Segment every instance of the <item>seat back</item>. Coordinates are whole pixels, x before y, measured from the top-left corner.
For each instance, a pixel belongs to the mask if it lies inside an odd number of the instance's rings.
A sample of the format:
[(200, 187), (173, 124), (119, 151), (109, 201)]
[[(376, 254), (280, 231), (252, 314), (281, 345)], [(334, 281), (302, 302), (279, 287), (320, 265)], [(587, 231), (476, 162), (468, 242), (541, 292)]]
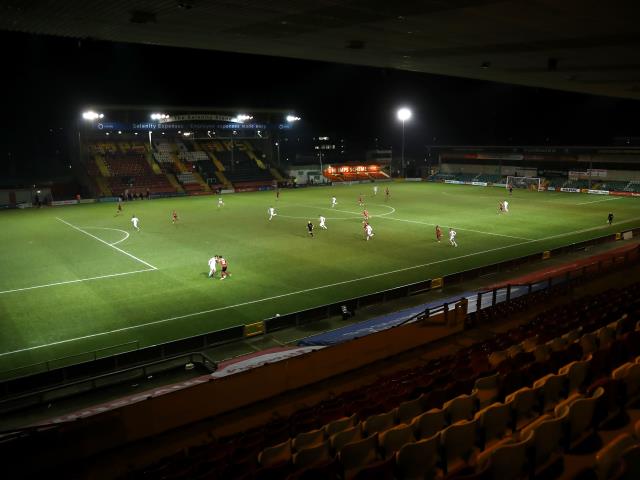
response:
[(565, 388), (567, 380), (567, 375), (557, 374), (549, 374), (534, 383), (534, 387), (540, 387), (542, 390), (542, 401), (543, 411), (546, 412), (552, 410), (557, 403), (564, 397)]
[(603, 395), (605, 389), (598, 388), (590, 398), (581, 398), (577, 400), (569, 406), (569, 415), (568, 419), (569, 431), (569, 440), (573, 442), (586, 432), (593, 426), (595, 409), (599, 398)]
[(567, 374), (568, 378), (568, 393), (570, 394), (584, 389), (589, 373), (589, 361), (574, 361), (562, 367), (559, 371), (560, 374)]
[(344, 445), (338, 454), (339, 458), (345, 472), (363, 467), (377, 460), (377, 448), (378, 434), (375, 433), (367, 437)]
[(277, 445), (264, 449), (258, 456), (258, 461), (263, 467), (289, 462), (292, 456), (291, 445), (292, 441), (290, 439)]
[(482, 435), (482, 443), (485, 447), (494, 441), (503, 438), (507, 431), (511, 422), (511, 405), (497, 402), (478, 412), (475, 416), (479, 423), (480, 431)]
[(355, 413), (349, 417), (343, 417), (335, 420), (331, 422), (324, 426), (325, 436), (328, 438), (337, 433), (346, 429), (353, 427), (356, 424), (357, 416)]
[(473, 391), (473, 395), (478, 399), (479, 407), (482, 408), (494, 402), (498, 398), (499, 390), (499, 381), (500, 377), (497, 373), (490, 376), (480, 378), (476, 380)]
[(472, 418), (476, 409), (476, 398), (470, 395), (461, 395), (447, 402), (443, 405), (443, 409), (448, 418), (450, 423), (454, 423), (461, 420), (468, 420)]
[(534, 389), (528, 387), (524, 387), (514, 392), (506, 397), (505, 402), (511, 405), (512, 413), (515, 423), (514, 427), (518, 427), (523, 421), (536, 417), (539, 405), (539, 396), (540, 388)]
[(292, 443), (292, 448), (297, 451), (306, 448), (318, 445), (323, 443), (325, 438), (323, 429), (311, 430), (313, 431), (305, 432), (301, 433), (296, 436)]
[(621, 433), (612, 440), (599, 451), (597, 451), (594, 469), (599, 480), (606, 480), (610, 475), (614, 467), (620, 460), (623, 453), (629, 448), (635, 445), (637, 445), (635, 440), (629, 433)]
[(563, 445), (564, 428), (569, 412), (568, 408), (562, 409), (561, 416), (554, 416), (550, 414), (546, 414), (537, 419), (521, 431), (521, 437), (524, 438), (532, 431), (534, 435), (533, 440), (535, 465), (540, 466), (550, 459), (555, 452), (560, 452)]
[(365, 435), (369, 435), (387, 430), (395, 425), (395, 416), (393, 411), (392, 411), (380, 414), (373, 415), (366, 419), (363, 423), (363, 432)]
[(387, 458), (400, 449), (402, 446), (415, 440), (411, 426), (406, 424), (402, 424), (385, 431), (379, 435), (379, 443), (382, 451), (385, 458)]
[(461, 461), (466, 463), (471, 457), (473, 453), (476, 439), (477, 420), (470, 421), (462, 420), (444, 429), (441, 433), (441, 443), (443, 448), (444, 464), (446, 470), (448, 470), (456, 463)]
[(326, 441), (322, 443), (311, 447), (301, 449), (292, 456), (293, 464), (300, 468), (304, 468), (321, 464), (331, 459), (330, 452), (329, 442)]
[(406, 444), (396, 453), (396, 465), (401, 478), (406, 479), (430, 479), (435, 477), (436, 467), (439, 457), (440, 433), (435, 433), (437, 434), (419, 441)]
[(330, 437), (330, 446), (333, 451), (336, 452), (340, 451), (346, 444), (356, 441), (360, 440), (362, 436), (360, 424), (359, 423), (354, 426), (337, 433)]
[(418, 439), (423, 438), (427, 438), (432, 436), (447, 426), (447, 422), (444, 411), (440, 409), (432, 409), (416, 417), (411, 423), (412, 429), (413, 427), (415, 437)]
[(511, 443), (500, 444), (495, 447), (484, 452), (478, 456), (478, 465), (480, 469), (488, 462), (491, 461), (491, 478), (498, 480), (516, 480), (522, 478), (526, 471), (527, 463), (527, 451), (533, 441), (533, 432), (531, 432), (519, 441)]
[(396, 413), (396, 417), (399, 423), (405, 423), (409, 424), (416, 417), (423, 413), (423, 396), (420, 397), (413, 400), (402, 402), (397, 408)]

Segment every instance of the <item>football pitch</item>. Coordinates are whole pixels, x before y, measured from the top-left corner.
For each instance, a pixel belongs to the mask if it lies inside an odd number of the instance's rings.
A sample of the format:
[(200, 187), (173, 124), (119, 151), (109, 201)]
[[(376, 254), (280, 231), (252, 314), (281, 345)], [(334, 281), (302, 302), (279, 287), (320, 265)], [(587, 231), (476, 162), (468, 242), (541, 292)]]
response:
[[(284, 190), (276, 202), (274, 191), (224, 195), (225, 206), (218, 209), (216, 196), (182, 197), (125, 203), (122, 215), (116, 215), (116, 204), (106, 203), (0, 212), (0, 272), (0, 372), (76, 355), (77, 361), (87, 360), (82, 353), (102, 349), (102, 355), (148, 346), (263, 319), (500, 261), (640, 226), (640, 199), (621, 197), (516, 190), (511, 197), (504, 189), (425, 183), (381, 183), (376, 197), (370, 184)], [(227, 259), (231, 276), (225, 280), (208, 278), (207, 260), (218, 253)], [(365, 241), (358, 196), (362, 193), (375, 235), (370, 241)], [(456, 228), (458, 248), (448, 245), (448, 227)], [(497, 214), (498, 200), (509, 200), (509, 214)], [(441, 243), (435, 242), (434, 225), (442, 226), (444, 237)], [(140, 219), (140, 232), (134, 230), (129, 220), (134, 213)], [(306, 221), (315, 223), (314, 238), (307, 234)], [(320, 214), (327, 218), (327, 230), (317, 227)], [(272, 205), (278, 214), (269, 222), (267, 210)], [(609, 210), (616, 216), (612, 227), (606, 221)], [(172, 225), (171, 212), (176, 209), (180, 220)], [(390, 187), (391, 199), (385, 200), (384, 187)], [(331, 196), (337, 196), (337, 207), (331, 208)]]

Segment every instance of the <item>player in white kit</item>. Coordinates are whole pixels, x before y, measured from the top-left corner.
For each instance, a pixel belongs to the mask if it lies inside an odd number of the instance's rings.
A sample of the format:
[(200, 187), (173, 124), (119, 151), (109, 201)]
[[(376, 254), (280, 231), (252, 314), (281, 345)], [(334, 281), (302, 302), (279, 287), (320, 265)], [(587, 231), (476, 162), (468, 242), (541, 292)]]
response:
[(333, 196), (331, 200), (331, 206), (332, 208), (336, 206), (337, 204), (337, 200), (335, 196)]
[(366, 238), (367, 241), (375, 235), (373, 232), (372, 226), (368, 224), (365, 226)]
[(503, 203), (504, 212), (507, 213), (509, 212), (509, 205), (508, 201), (505, 200)]
[(377, 195), (378, 191), (378, 186), (374, 186), (373, 189), (374, 196)]
[(452, 246), (457, 247), (458, 245), (455, 239), (457, 232), (451, 228), (449, 230), (449, 242)]
[(271, 219), (275, 216), (277, 216), (277, 214), (274, 207), (270, 207), (268, 210), (269, 216), (270, 214), (269, 220), (273, 220)]
[(224, 202), (221, 196), (220, 198), (219, 196), (218, 200), (217, 207), (220, 208), (224, 206)]
[(131, 219), (132, 224), (134, 228), (138, 231), (140, 231), (139, 224), (139, 220), (134, 214)]
[(209, 272), (208, 277), (210, 277), (210, 278), (215, 276), (217, 270), (216, 266), (217, 264), (218, 258), (219, 257), (215, 256), (211, 258), (210, 258), (208, 262), (209, 268)]
[(324, 229), (328, 229), (327, 228), (325, 224), (326, 218), (324, 216), (320, 216), (319, 219), (319, 224), (320, 228)]

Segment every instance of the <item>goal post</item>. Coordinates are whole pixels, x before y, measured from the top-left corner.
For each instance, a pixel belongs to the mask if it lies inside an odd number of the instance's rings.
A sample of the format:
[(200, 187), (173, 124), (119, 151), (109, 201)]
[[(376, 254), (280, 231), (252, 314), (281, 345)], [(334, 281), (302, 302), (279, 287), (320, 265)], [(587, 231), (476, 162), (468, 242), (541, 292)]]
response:
[(507, 190), (510, 186), (515, 189), (525, 189), (533, 191), (540, 191), (542, 182), (540, 177), (525, 177), (507, 176), (506, 185)]

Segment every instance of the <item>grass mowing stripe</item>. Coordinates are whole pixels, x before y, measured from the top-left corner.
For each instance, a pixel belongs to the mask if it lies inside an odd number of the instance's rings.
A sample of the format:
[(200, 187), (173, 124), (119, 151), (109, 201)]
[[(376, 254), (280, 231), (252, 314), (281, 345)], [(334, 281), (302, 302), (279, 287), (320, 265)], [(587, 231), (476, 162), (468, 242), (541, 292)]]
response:
[(92, 277), (78, 279), (66, 281), (57, 282), (46, 284), (33, 286), (1, 291), (0, 290), (0, 294), (4, 294), (24, 291), (43, 288), (56, 286), (76, 283), (109, 278), (122, 276), (145, 272), (158, 270), (157, 269), (149, 268), (150, 269), (145, 269), (114, 274), (110, 274)]
[(117, 247), (113, 244), (111, 244), (88, 232), (56, 216), (56, 219), (76, 230), (89, 236), (110, 247), (120, 252), (141, 263), (149, 267), (154, 270), (157, 270), (157, 268), (149, 263)]
[[(472, 253), (403, 268), (334, 283), (290, 292), (274, 296), (249, 301), (227, 306), (181, 315), (159, 320), (112, 330), (59, 341), (47, 344), (40, 345), (3, 353), (0, 353), (0, 357), (8, 355), (85, 339), (97, 337), (134, 329), (206, 314), (241, 307), (247, 305), (264, 302), (277, 299), (357, 282), (370, 279), (402, 272), (426, 267), (447, 262), (475, 256), (528, 244), (552, 239), (601, 229), (610, 227), (606, 225), (581, 230), (568, 232), (538, 239), (525, 241)], [(636, 217), (617, 223), (626, 223), (640, 220), (640, 217)]]

